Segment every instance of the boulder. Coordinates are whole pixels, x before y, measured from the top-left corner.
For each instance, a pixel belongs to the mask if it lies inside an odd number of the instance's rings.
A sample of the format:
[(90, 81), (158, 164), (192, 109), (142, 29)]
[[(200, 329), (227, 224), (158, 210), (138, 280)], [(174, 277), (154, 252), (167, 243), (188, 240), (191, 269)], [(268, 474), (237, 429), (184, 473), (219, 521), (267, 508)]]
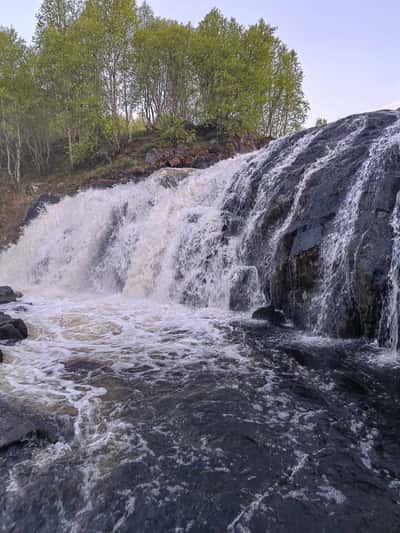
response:
[(195, 171), (193, 168), (163, 168), (154, 173), (153, 177), (157, 179), (158, 183), (163, 187), (168, 189), (177, 188), (180, 183)]
[(145, 160), (146, 163), (154, 167), (158, 167), (162, 166), (167, 165), (169, 161), (174, 157), (174, 149), (159, 149), (153, 148), (146, 153)]
[(33, 422), (13, 409), (4, 401), (0, 399), (0, 450), (4, 449), (18, 443), (20, 443), (32, 435), (35, 431), (35, 426)]
[(7, 449), (11, 446), (25, 444), (29, 439), (34, 438), (47, 441), (49, 443), (57, 442), (61, 435), (65, 438), (69, 437), (71, 433), (71, 428), (68, 420), (62, 420), (37, 412), (28, 406), (21, 405), (13, 400), (12, 403), (7, 399), (0, 397), (0, 451)]
[(4, 357), (3, 358), (3, 353), (0, 349), (0, 363), (3, 363)]
[(14, 291), (11, 287), (7, 286), (0, 286), (0, 304), (6, 304), (11, 303), (16, 301), (20, 298), (22, 297), (22, 293)]
[(26, 217), (25, 215), (24, 225), (28, 225), (31, 221), (38, 217), (42, 211), (48, 205), (59, 203), (61, 199), (59, 196), (47, 193), (40, 195), (40, 197), (33, 201), (27, 212)]
[(283, 312), (275, 309), (271, 304), (270, 306), (262, 307), (256, 310), (252, 315), (252, 319), (259, 320), (266, 320), (274, 324), (279, 325), (283, 324), (286, 320)]
[(0, 341), (5, 341), (9, 343), (14, 343), (22, 340), (27, 338), (28, 334), (27, 327), (23, 320), (19, 319), (15, 319), (4, 313), (0, 313)]

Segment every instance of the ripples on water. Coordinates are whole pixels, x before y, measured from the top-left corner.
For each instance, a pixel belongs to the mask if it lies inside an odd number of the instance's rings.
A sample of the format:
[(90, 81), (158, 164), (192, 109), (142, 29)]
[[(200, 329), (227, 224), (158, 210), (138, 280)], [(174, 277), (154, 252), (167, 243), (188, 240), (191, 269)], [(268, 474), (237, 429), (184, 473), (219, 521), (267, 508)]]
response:
[(244, 315), (209, 309), (196, 311), (177, 305), (157, 305), (148, 301), (130, 301), (118, 296), (48, 300), (34, 297), (24, 316), (31, 329), (31, 339), (5, 351), (5, 363), (0, 368), (0, 388), (20, 404), (58, 421), (58, 433), (54, 443), (34, 439), (24, 447), (13, 447), (0, 457), (1, 531), (20, 531), (305, 531), (353, 531), (365, 524), (363, 531), (376, 531), (383, 508), (391, 524), (400, 517), (396, 503), (399, 496), (398, 431), (393, 425), (395, 405), (390, 387), (379, 384), (379, 377), (362, 379), (362, 371), (352, 372), (354, 364), (368, 366), (368, 352), (378, 352), (374, 348), (301, 335), (291, 328), (280, 330), (248, 320)]

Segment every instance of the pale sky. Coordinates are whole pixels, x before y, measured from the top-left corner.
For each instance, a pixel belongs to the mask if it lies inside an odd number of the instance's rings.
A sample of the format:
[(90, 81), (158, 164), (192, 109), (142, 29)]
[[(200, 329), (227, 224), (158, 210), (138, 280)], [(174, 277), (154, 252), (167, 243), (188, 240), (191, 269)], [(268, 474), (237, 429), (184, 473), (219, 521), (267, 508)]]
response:
[[(279, 28), (277, 33), (286, 44), (297, 51), (305, 74), (305, 92), (312, 109), (307, 123), (312, 125), (317, 117), (322, 116), (330, 121), (350, 114), (388, 107), (400, 107), (400, 0), (185, 0), (147, 0), (157, 15), (196, 23), (213, 7), (219, 7), (226, 16), (233, 16), (244, 24), (255, 23), (261, 16), (270, 24)], [(14, 27), (28, 42), (31, 38), (34, 30), (36, 12), (42, 0), (0, 0), (0, 25)]]

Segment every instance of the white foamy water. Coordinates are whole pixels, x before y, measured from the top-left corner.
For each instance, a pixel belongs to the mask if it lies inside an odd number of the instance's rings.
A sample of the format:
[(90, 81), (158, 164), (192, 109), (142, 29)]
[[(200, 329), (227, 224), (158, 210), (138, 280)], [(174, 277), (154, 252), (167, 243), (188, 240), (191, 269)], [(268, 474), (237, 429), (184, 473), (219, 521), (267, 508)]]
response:
[[(58, 205), (50, 206), (27, 228), (18, 244), (10, 248), (0, 259), (0, 278), (25, 290), (38, 285), (47, 291), (55, 290), (74, 293), (84, 290), (105, 293), (120, 291), (132, 298), (150, 298), (160, 302), (174, 301), (229, 308), (230, 289), (239, 265), (237, 248), (238, 242), (233, 239), (227, 244), (223, 243), (221, 206), (227, 188), (235, 177), (245, 171), (252, 156), (246, 155), (220, 163), (207, 171), (195, 171), (175, 186), (164, 182), (162, 174), (157, 174), (141, 183), (116, 187), (108, 191), (89, 190), (71, 198), (67, 197)], [(260, 290), (255, 279), (253, 300), (261, 300)]]
[[(239, 368), (245, 373), (249, 363), (238, 347), (226, 338), (224, 331), (229, 332), (232, 314), (226, 311), (210, 310), (191, 311), (182, 306), (167, 304), (156, 305), (150, 300), (131, 299), (121, 295), (107, 296), (84, 293), (74, 297), (45, 298), (33, 293), (29, 294), (32, 305), (25, 305), (26, 311), (22, 315), (28, 326), (30, 335), (24, 343), (11, 347), (2, 347), (5, 362), (0, 366), (0, 388), (4, 397), (43, 416), (71, 423), (72, 438), (62, 439), (35, 453), (34, 457), (16, 465), (8, 472), (7, 493), (9, 498), (24, 498), (29, 490), (29, 482), (25, 472), (32, 470), (43, 475), (64, 462), (80, 462), (80, 513), (72, 522), (67, 520), (62, 527), (66, 531), (84, 531), (81, 520), (92, 511), (92, 494), (94, 487), (112, 474), (116, 464), (123, 465), (125, 460), (141, 462), (155, 455), (137, 425), (123, 414), (127, 405), (141, 403), (141, 393), (136, 394), (134, 383), (142, 382), (145, 387), (154, 387), (156, 392), (163, 383), (174, 381), (174, 375), (179, 375), (181, 386), (197, 371), (229, 375)], [(123, 495), (127, 503), (132, 502), (132, 492)], [(121, 528), (126, 520), (121, 517)]]
[[(336, 216), (334, 223), (334, 231), (330, 233), (323, 244), (321, 256), (322, 260), (322, 278), (320, 291), (317, 298), (319, 311), (317, 324), (314, 330), (321, 332), (326, 328), (329, 317), (328, 311), (338, 304), (338, 298), (334, 298), (334, 291), (340, 289), (340, 293), (351, 292), (351, 280), (349, 274), (349, 252), (351, 240), (354, 236), (355, 227), (360, 211), (360, 201), (368, 185), (373, 189), (374, 184), (378, 183), (382, 176), (384, 169), (384, 157), (392, 147), (400, 144), (400, 117), (396, 122), (385, 129), (380, 137), (374, 142), (370, 148), (368, 156), (357, 173), (353, 183), (343, 203)], [(361, 119), (358, 134), (365, 128), (365, 120)], [(396, 289), (395, 283), (389, 290), (393, 293)], [(398, 297), (391, 295), (390, 300)], [(391, 336), (398, 335), (392, 331)], [(393, 278), (393, 264), (392, 266), (392, 276)]]
[(392, 217), (391, 223), (393, 230), (393, 238), (391, 264), (388, 276), (389, 282), (389, 288), (385, 312), (382, 317), (381, 326), (385, 332), (385, 336), (388, 340), (387, 344), (389, 349), (392, 353), (396, 353), (398, 348), (399, 338), (399, 314), (400, 278), (400, 193), (397, 193), (396, 202)]

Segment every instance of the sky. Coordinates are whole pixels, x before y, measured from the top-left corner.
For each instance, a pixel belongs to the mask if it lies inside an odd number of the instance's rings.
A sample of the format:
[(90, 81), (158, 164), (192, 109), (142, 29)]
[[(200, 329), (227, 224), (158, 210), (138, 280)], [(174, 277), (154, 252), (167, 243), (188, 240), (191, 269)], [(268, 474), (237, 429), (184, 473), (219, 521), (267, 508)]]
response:
[[(277, 27), (277, 34), (290, 47), (297, 51), (304, 73), (304, 90), (311, 107), (307, 125), (313, 125), (317, 117), (323, 117), (330, 121), (351, 114), (378, 109), (400, 107), (400, 0), (186, 0), (147, 0), (157, 15), (182, 21), (197, 23), (212, 7), (218, 7), (227, 16), (233, 16), (243, 24), (252, 24), (262, 17), (271, 25)], [(35, 15), (42, 0), (0, 0), (0, 25), (13, 27), (29, 42), (34, 31)]]

